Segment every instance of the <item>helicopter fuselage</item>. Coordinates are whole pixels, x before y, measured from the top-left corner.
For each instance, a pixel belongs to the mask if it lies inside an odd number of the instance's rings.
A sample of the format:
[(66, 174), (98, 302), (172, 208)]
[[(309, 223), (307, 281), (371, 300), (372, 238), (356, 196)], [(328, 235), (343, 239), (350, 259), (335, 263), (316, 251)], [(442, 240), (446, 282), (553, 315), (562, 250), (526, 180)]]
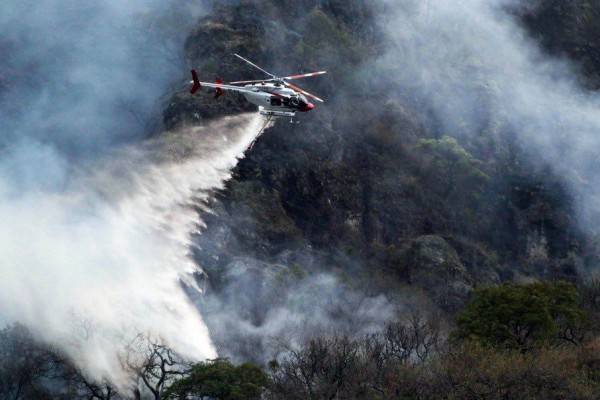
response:
[(244, 97), (251, 103), (259, 106), (259, 110), (264, 114), (278, 115), (278, 113), (286, 113), (307, 112), (314, 109), (314, 105), (308, 101), (306, 97), (289, 88), (277, 83), (271, 83), (265, 82), (246, 85), (243, 87), (248, 90), (243, 92)]

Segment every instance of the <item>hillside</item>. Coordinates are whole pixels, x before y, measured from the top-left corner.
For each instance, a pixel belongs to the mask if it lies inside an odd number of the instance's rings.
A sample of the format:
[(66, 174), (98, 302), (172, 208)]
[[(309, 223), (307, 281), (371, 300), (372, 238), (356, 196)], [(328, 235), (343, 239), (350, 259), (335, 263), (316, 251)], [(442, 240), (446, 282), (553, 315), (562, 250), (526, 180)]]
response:
[[(156, 0), (85, 2), (73, 0), (9, 0), (0, 9), (0, 240), (3, 259), (0, 268), (0, 399), (190, 400), (306, 400), (463, 400), (590, 400), (600, 398), (600, 157), (600, 5), (599, 1), (377, 0)], [(207, 87), (191, 95), (188, 71), (195, 68), (203, 81), (261, 79), (261, 73), (233, 56), (236, 52), (279, 75), (328, 70), (327, 74), (294, 82), (326, 100), (290, 123), (287, 117), (267, 122), (243, 96), (228, 91), (217, 99)]]
[[(502, 123), (480, 103), (480, 127), (466, 126), (464, 130), (478, 132), (448, 137), (438, 114), (374, 60), (384, 57), (390, 39), (381, 22), (387, 8), (366, 5), (362, 2), (304, 1), (293, 7), (270, 1), (248, 1), (233, 5), (218, 5), (209, 16), (200, 19), (186, 42), (186, 59), (207, 78), (218, 75), (226, 80), (260, 77), (230, 55), (235, 52), (248, 56), (267, 69), (284, 73), (328, 69), (328, 75), (305, 83), (306, 88), (325, 97), (328, 101), (296, 126), (281, 120), (265, 132), (234, 171), (234, 177), (210, 204), (214, 212), (204, 216), (208, 227), (198, 236), (195, 257), (208, 274), (209, 296), (221, 294), (240, 307), (249, 324), (260, 327), (278, 302), (264, 302), (289, 286), (324, 271), (333, 274), (354, 290), (372, 295), (383, 294), (390, 298), (422, 295), (450, 315), (462, 307), (474, 288), (506, 282), (521, 282), (533, 279), (580, 281), (594, 266), (598, 256), (591, 235), (580, 228), (568, 178), (555, 173), (551, 165), (536, 160), (535, 150), (521, 148), (515, 130), (496, 127)], [(586, 12), (584, 21), (595, 21), (585, 6), (564, 11), (553, 2), (545, 2), (536, 9), (518, 10), (516, 18), (528, 27), (531, 36), (552, 54), (561, 49), (589, 72), (581, 76), (593, 85), (595, 44), (583, 35), (593, 30), (578, 25), (577, 12)], [(234, 95), (215, 101), (209, 95), (193, 98), (183, 92), (173, 97), (163, 116), (167, 126), (249, 109), (247, 104)], [(241, 274), (251, 274), (244, 284), (256, 287), (258, 300), (239, 297), (235, 280)], [(583, 51), (576, 43), (589, 40), (590, 52)], [(273, 283), (273, 275), (293, 276)], [(549, 22), (548, 13), (562, 22), (558, 25)], [(568, 32), (569, 42), (561, 32)]]

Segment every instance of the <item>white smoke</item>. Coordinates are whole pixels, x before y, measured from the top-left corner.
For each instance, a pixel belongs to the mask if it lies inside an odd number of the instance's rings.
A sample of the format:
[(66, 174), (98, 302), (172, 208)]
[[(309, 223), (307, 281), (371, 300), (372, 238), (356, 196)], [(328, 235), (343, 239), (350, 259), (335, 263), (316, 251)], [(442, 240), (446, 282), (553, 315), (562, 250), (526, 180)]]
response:
[(97, 162), (91, 170), (83, 173), (66, 189), (59, 193), (33, 192), (14, 198), (0, 197), (2, 267), (0, 271), (0, 311), (5, 322), (21, 321), (42, 339), (58, 346), (91, 376), (98, 379), (107, 378), (122, 387), (128, 383), (119, 362), (119, 355), (126, 343), (140, 333), (158, 337), (189, 358), (200, 360), (216, 356), (207, 330), (199, 314), (184, 292), (180, 281), (195, 285), (190, 275), (198, 269), (188, 256), (189, 235), (197, 228), (197, 210), (212, 190), (220, 188), (229, 177), (231, 169), (259, 132), (263, 122), (259, 116), (242, 115), (226, 118), (202, 127), (191, 127), (168, 133), (144, 146), (128, 148)]
[(515, 133), (518, 146), (530, 155), (534, 165), (550, 165), (554, 171), (567, 178), (579, 203), (579, 219), (586, 228), (596, 228), (585, 219), (592, 210), (598, 210), (598, 175), (595, 167), (600, 144), (600, 97), (581, 88), (577, 82), (575, 68), (565, 60), (554, 58), (543, 53), (538, 44), (527, 34), (507, 8), (527, 6), (526, 2), (515, 0), (386, 0), (388, 11), (385, 24), (390, 43), (386, 57), (379, 61), (380, 73), (389, 77), (390, 87), (401, 95), (417, 101), (424, 111), (429, 111), (443, 133), (459, 137), (465, 136), (486, 141), (490, 151), (498, 151), (497, 136), (509, 132)]
[(91, 379), (108, 379), (121, 389), (130, 382), (120, 363), (120, 354), (138, 333), (160, 339), (187, 357), (199, 360), (216, 355), (206, 328), (196, 308), (189, 301), (185, 290), (198, 290), (192, 274), (199, 270), (189, 257), (189, 236), (200, 226), (197, 211), (212, 190), (220, 188), (246, 147), (254, 140), (262, 122), (258, 116), (243, 115), (196, 127), (180, 128), (151, 140), (142, 141), (158, 123), (157, 99), (188, 69), (184, 63), (183, 43), (196, 18), (205, 12), (204, 1), (178, 0), (151, 0), (84, 2), (77, 0), (6, 0), (0, 4), (0, 171), (0, 324), (19, 322), (28, 326), (37, 338), (64, 350)]
[(184, 70), (182, 49), (186, 31), (204, 10), (200, 2), (151, 0), (86, 2), (75, 0), (6, 0), (0, 6), (0, 143), (0, 323), (20, 322), (28, 326), (39, 339), (56, 346), (69, 355), (91, 378), (106, 378), (121, 387), (128, 383), (119, 360), (119, 352), (139, 333), (161, 338), (175, 349), (196, 360), (216, 355), (203, 321), (185, 294), (182, 282), (193, 288), (194, 282), (190, 274), (197, 270), (188, 257), (188, 237), (197, 227), (198, 220), (194, 208), (202, 204), (211, 189), (220, 187), (239, 157), (258, 132), (259, 118), (245, 115), (216, 122), (203, 127), (186, 128), (162, 134), (159, 139), (141, 142), (141, 137), (149, 133), (148, 121), (159, 116), (155, 109), (157, 99)]

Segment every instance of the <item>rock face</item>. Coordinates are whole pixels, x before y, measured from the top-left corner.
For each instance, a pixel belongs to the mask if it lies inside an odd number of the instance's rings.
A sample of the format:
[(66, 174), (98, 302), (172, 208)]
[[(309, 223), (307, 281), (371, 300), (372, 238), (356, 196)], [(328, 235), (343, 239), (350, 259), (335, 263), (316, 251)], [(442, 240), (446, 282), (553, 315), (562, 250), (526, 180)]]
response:
[(402, 259), (405, 264), (408, 282), (421, 288), (439, 305), (447, 311), (456, 311), (462, 306), (473, 288), (470, 274), (462, 263), (455, 249), (442, 237), (434, 235), (425, 235), (416, 238), (408, 244), (402, 255)]
[(533, 6), (524, 12), (523, 19), (524, 24), (529, 30), (534, 38), (538, 39), (545, 49), (554, 55), (568, 57), (578, 62), (585, 82), (591, 88), (597, 90), (600, 86), (600, 23), (600, 8), (597, 3), (586, 0), (573, 0), (569, 1), (551, 0), (542, 0), (544, 1), (533, 2)]
[[(383, 74), (373, 73), (373, 60), (383, 53), (385, 41), (374, 18), (382, 11), (365, 1), (316, 0), (288, 3), (265, 0), (217, 3), (211, 15), (201, 18), (187, 40), (185, 49), (189, 64), (208, 80), (218, 73), (224, 80), (263, 77), (231, 56), (231, 52), (246, 55), (265, 68), (281, 74), (327, 69), (330, 74), (300, 83), (328, 101), (295, 126), (281, 121), (265, 132), (239, 164), (226, 188), (213, 199), (213, 213), (204, 217), (208, 227), (196, 240), (199, 246), (194, 256), (212, 272), (211, 283), (218, 286), (217, 274), (238, 257), (258, 259), (258, 265), (294, 264), (299, 270), (311, 273), (317, 270), (341, 273), (354, 285), (389, 294), (408, 284), (420, 287), (448, 312), (457, 309), (474, 287), (493, 284), (523, 276), (576, 279), (575, 268), (597, 259), (594, 245), (576, 228), (574, 206), (563, 179), (527, 161), (531, 157), (515, 149), (513, 133), (484, 130), (476, 137), (448, 138), (420, 101), (407, 95)], [(163, 116), (168, 126), (254, 109), (235, 95), (228, 94), (215, 101), (210, 92), (192, 98), (186, 91), (174, 95)], [(544, 232), (544, 266), (540, 266), (540, 257), (532, 257), (531, 239), (538, 232)]]

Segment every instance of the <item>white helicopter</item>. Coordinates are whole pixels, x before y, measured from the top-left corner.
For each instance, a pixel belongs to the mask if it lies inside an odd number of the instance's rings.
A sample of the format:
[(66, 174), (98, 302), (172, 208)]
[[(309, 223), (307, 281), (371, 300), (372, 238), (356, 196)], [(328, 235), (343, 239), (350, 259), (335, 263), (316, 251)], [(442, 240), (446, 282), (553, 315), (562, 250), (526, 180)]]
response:
[(215, 98), (219, 97), (226, 91), (235, 91), (241, 93), (249, 102), (258, 106), (260, 114), (269, 117), (290, 117), (290, 122), (294, 122), (295, 112), (307, 112), (313, 110), (316, 106), (306, 98), (314, 99), (319, 102), (324, 102), (324, 100), (287, 81), (326, 74), (326, 71), (322, 71), (310, 73), (279, 77), (265, 70), (238, 54), (234, 54), (235, 56), (268, 75), (269, 79), (240, 81), (225, 83), (217, 78), (216, 83), (200, 82), (196, 70), (191, 70), (193, 80), (190, 93), (193, 94), (203, 87), (215, 88)]

